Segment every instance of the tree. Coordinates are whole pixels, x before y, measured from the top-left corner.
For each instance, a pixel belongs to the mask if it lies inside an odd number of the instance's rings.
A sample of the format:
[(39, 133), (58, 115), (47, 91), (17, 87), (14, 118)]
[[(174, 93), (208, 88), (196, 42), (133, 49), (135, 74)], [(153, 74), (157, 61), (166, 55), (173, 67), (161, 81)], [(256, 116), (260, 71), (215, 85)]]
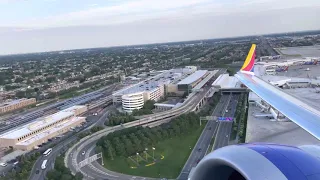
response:
[(61, 176), (61, 180), (72, 180), (73, 178), (71, 174), (64, 174)]
[(24, 91), (17, 91), (15, 95), (17, 98), (22, 98), (26, 97), (26, 92)]
[(49, 76), (51, 77), (46, 77), (45, 81), (49, 83), (55, 82), (56, 81), (56, 77), (54, 76)]
[(21, 77), (17, 77), (14, 82), (17, 83), (21, 83), (24, 79)]
[(114, 145), (116, 153), (121, 156), (125, 155), (125, 149), (124, 144), (120, 141), (119, 137), (115, 137), (114, 139), (113, 137), (112, 144)]
[(94, 127), (93, 127), (89, 130), (93, 133), (94, 133), (103, 129), (104, 129), (104, 128), (100, 126), (96, 126)]
[(103, 149), (101, 146), (97, 146), (95, 151), (97, 152), (95, 153), (100, 153), (104, 150)]
[(151, 110), (155, 108), (154, 107), (155, 101), (153, 100), (147, 100), (144, 104), (143, 109), (147, 109)]
[(137, 152), (137, 151), (131, 141), (126, 136), (122, 136), (122, 140), (124, 143), (125, 148), (126, 150), (127, 156), (132, 155)]
[(46, 174), (46, 176), (48, 179), (49, 180), (56, 180), (60, 179), (61, 175), (62, 175), (61, 172), (54, 169), (50, 171)]
[(82, 173), (78, 172), (77, 172), (75, 176), (75, 180), (82, 180), (83, 178), (83, 177)]

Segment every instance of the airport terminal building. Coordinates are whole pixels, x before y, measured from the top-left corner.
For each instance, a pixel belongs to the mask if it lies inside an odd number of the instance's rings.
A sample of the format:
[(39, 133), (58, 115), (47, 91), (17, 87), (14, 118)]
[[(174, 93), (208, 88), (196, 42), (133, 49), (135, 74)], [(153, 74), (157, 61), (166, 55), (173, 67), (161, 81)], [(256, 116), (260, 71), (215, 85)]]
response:
[(10, 131), (0, 135), (0, 147), (7, 147), (22, 150), (31, 150), (39, 145), (46, 142), (50, 139), (62, 134), (68, 131), (72, 128), (81, 125), (81, 123), (85, 122), (85, 117), (77, 117), (87, 111), (87, 106), (73, 106), (66, 109), (45, 117), (38, 118), (37, 120), (20, 127), (18, 127)]
[[(182, 96), (186, 93), (191, 93), (195, 89), (199, 89), (213, 77), (214, 77), (218, 70), (211, 71), (205, 70), (199, 70), (194, 66), (187, 66), (183, 68), (174, 69), (163, 71), (159, 74), (151, 77), (145, 80), (113, 93), (113, 104), (122, 104), (122, 109), (127, 112), (131, 112), (135, 109), (139, 109), (143, 108), (144, 102), (148, 100), (153, 100), (157, 102), (166, 95), (178, 96)], [(172, 108), (174, 106), (166, 106), (164, 109)]]
[(3, 102), (5, 103), (0, 104), (0, 114), (16, 110), (27, 106), (32, 104), (36, 103), (36, 99), (35, 98), (31, 98), (27, 99), (28, 98), (21, 98), (23, 99), (18, 99), (7, 102)]
[[(127, 112), (131, 112), (135, 109), (141, 109), (143, 106), (145, 101), (150, 100), (159, 101), (165, 94), (168, 90), (170, 84), (175, 84), (186, 77), (193, 73), (196, 69), (196, 67), (186, 67), (184, 68), (167, 70), (160, 73), (160, 74), (156, 75), (138, 83), (125, 88), (113, 93), (113, 103), (118, 104), (122, 104), (123, 110)], [(178, 89), (174, 88), (170, 91), (175, 91)]]

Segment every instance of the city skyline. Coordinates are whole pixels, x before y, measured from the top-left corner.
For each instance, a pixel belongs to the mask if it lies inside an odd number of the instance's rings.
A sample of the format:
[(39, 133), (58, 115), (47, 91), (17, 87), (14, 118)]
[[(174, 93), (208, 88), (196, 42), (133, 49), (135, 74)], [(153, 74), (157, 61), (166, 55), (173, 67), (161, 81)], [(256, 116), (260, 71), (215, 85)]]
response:
[(0, 30), (0, 37), (7, 45), (0, 48), (0, 54), (11, 54), (87, 48), (102, 47), (169, 42), (242, 36), (320, 29), (320, 22), (315, 21), (320, 9), (320, 1), (310, 0), (303, 5), (297, 0), (292, 1), (284, 0), (280, 2), (273, 0), (241, 0), (216, 1), (202, 0), (198, 1), (190, 0), (184, 1), (180, 0), (172, 2), (168, 1), (153, 1), (139, 0), (133, 1), (117, 0), (105, 2), (100, 0), (90, 1), (73, 1), (63, 2), (59, 0), (33, 1), (14, 1), (0, 0), (1, 23)]

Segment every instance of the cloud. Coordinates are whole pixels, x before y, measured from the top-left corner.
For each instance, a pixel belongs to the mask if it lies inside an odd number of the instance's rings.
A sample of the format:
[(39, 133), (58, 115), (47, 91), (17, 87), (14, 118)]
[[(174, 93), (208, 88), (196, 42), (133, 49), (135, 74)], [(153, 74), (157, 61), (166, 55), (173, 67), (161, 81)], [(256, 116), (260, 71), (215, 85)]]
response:
[(45, 27), (59, 27), (68, 26), (91, 25), (103, 25), (120, 24), (151, 19), (174, 19), (185, 18), (193, 16), (206, 14), (211, 15), (219, 15), (243, 12), (243, 13), (265, 11), (276, 9), (285, 9), (306, 6), (312, 7), (316, 6), (320, 6), (320, 0), (305, 0), (303, 5), (300, 0), (227, 0), (223, 1), (219, 0), (154, 0), (136, 0), (134, 1), (120, 1), (112, 5), (101, 7), (96, 4), (90, 4), (86, 10), (72, 12), (46, 17), (33, 18), (23, 22), (17, 22), (14, 24), (7, 24), (7, 26), (16, 26), (40, 28)]
[[(0, 22), (0, 39), (4, 42), (6, 42), (6, 46), (0, 46), (0, 54), (7, 53), (32, 52), (79, 48), (102, 47), (118, 45), (138, 44), (213, 38), (259, 34), (274, 33), (278, 32), (320, 29), (320, 21), (317, 20), (320, 15), (320, 0), (304, 0), (302, 4), (300, 0), (151, 0), (120, 1), (116, 0), (111, 5), (105, 6), (91, 6), (87, 3), (83, 5), (86, 9), (81, 11), (77, 11), (46, 17), (37, 17), (23, 21), (15, 21), (15, 23), (8, 24)], [(1, 28), (1, 26), (12, 27), (10, 28)]]
[(180, 17), (177, 19), (149, 19), (129, 23), (98, 26), (80, 26), (39, 29), (11, 31), (5, 28), (2, 32), (0, 27), (0, 38), (7, 46), (0, 46), (0, 54), (9, 53), (34, 52), (67, 49), (102, 47), (121, 45), (143, 44), (163, 42), (168, 42), (201, 39), (215, 38), (273, 33), (281, 32), (320, 29), (320, 21), (315, 21), (319, 14), (319, 8), (301, 8), (281, 9), (259, 12), (248, 12), (244, 13), (240, 12), (236, 13), (220, 15), (201, 14), (197, 15), (191, 15), (187, 17)]

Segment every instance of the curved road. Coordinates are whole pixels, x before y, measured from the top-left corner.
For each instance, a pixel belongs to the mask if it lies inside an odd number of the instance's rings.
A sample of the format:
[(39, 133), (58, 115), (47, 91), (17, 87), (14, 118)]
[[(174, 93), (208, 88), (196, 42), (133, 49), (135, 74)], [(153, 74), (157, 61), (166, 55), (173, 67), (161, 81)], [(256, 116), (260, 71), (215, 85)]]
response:
[(204, 91), (199, 93), (195, 94), (186, 101), (182, 107), (153, 115), (149, 117), (144, 118), (139, 121), (130, 122), (122, 125), (124, 126), (119, 126), (109, 127), (88, 137), (84, 138), (78, 143), (68, 150), (66, 154), (65, 162), (66, 166), (70, 168), (71, 172), (75, 173), (79, 171), (84, 175), (86, 179), (99, 179), (122, 180), (151, 179), (149, 178), (132, 176), (114, 172), (108, 170), (103, 167), (96, 161), (80, 169), (78, 167), (78, 163), (84, 159), (83, 155), (81, 155), (84, 150), (87, 157), (94, 154), (93, 150), (95, 146), (96, 141), (101, 137), (106, 135), (114, 131), (120, 130), (124, 128), (138, 126), (145, 123), (156, 122), (160, 120), (171, 118), (184, 113), (194, 110), (197, 105), (204, 96), (210, 89), (205, 89)]
[[(87, 127), (77, 133), (66, 139), (60, 142), (56, 142), (59, 143), (51, 149), (53, 149), (49, 156), (45, 157), (42, 155), (38, 158), (34, 165), (29, 178), (31, 180), (44, 180), (47, 172), (52, 169), (54, 168), (54, 163), (55, 159), (58, 155), (63, 154), (69, 147), (67, 146), (77, 141), (79, 133), (88, 131), (94, 126), (100, 126), (104, 125), (104, 121), (107, 117), (109, 108), (107, 108), (104, 113), (104, 114), (99, 117), (95, 116), (90, 117), (94, 119), (96, 118), (100, 118), (96, 121), (94, 120), (90, 120), (88, 124), (87, 122)], [(41, 169), (41, 166), (42, 162), (46, 159), (48, 160), (47, 164), (47, 168), (44, 170)]]

